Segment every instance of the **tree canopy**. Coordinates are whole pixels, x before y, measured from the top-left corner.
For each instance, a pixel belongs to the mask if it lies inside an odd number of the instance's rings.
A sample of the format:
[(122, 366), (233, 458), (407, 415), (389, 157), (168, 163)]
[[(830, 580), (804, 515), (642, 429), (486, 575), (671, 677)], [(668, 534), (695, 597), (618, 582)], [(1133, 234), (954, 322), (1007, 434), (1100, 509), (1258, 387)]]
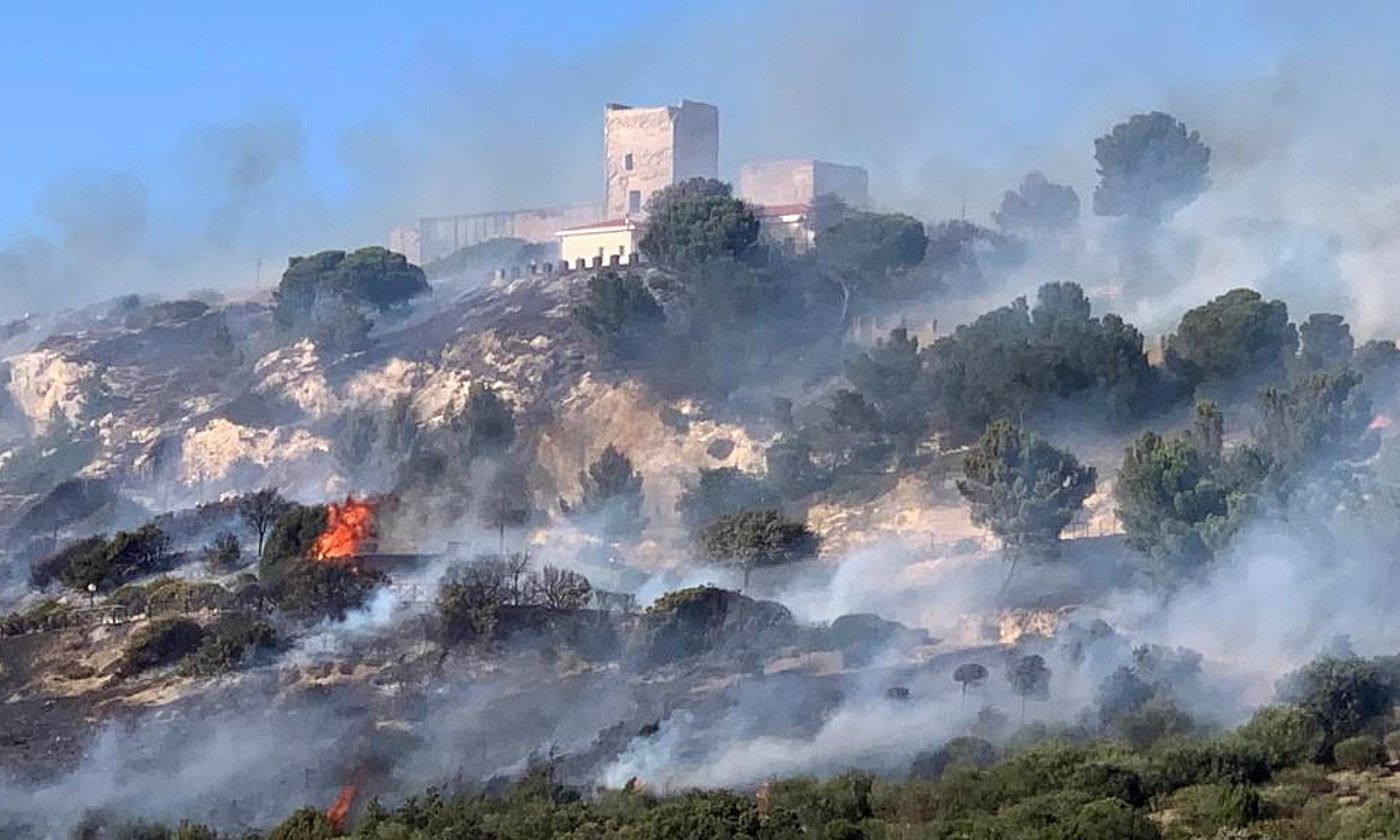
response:
[(1096, 469), (1081, 465), (1071, 453), (1058, 449), (1034, 433), (1020, 428), (1006, 419), (990, 423), (979, 442), (964, 457), (964, 476), (956, 486), (969, 503), (973, 521), (992, 530), (1002, 542), (1012, 563), (1024, 553), (1033, 552), (1042, 556), (1053, 555), (1060, 534), (1096, 487)]
[(1072, 228), (1078, 223), (1080, 212), (1080, 199), (1072, 187), (1051, 182), (1040, 171), (1033, 171), (1025, 175), (1017, 190), (1005, 192), (997, 210), (992, 213), (999, 230), (1015, 235), (1054, 235)]
[(691, 265), (722, 257), (739, 257), (757, 242), (760, 224), (754, 210), (743, 201), (733, 198), (731, 185), (712, 179), (691, 178), (664, 188), (652, 196), (647, 205), (648, 220), (638, 247), (654, 264), (670, 267)]
[(1122, 216), (1155, 222), (1165, 220), (1191, 202), (1209, 187), (1210, 150), (1201, 140), (1198, 132), (1188, 130), (1184, 123), (1162, 111), (1135, 115), (1113, 127), (1109, 133), (1095, 140), (1095, 155), (1100, 179), (1093, 196), (1094, 212), (1102, 216)]
[(1286, 375), (1288, 363), (1298, 348), (1298, 332), (1289, 321), (1286, 303), (1280, 300), (1266, 300), (1253, 289), (1237, 288), (1185, 313), (1169, 343), (1169, 363), (1185, 363), (1191, 375), (1204, 384), (1230, 385), (1248, 388), (1262, 384), (1282, 382)]
[(719, 562), (743, 567), (747, 589), (749, 573), (754, 568), (781, 564), (813, 558), (819, 547), (818, 537), (802, 522), (788, 519), (775, 509), (747, 510), (723, 516), (708, 525), (700, 532), (699, 540), (708, 558)]
[(303, 257), (292, 257), (274, 295), (276, 323), (285, 328), (296, 328), (310, 321), (318, 305), (336, 305), (363, 306), (383, 311), (428, 292), (430, 288), (423, 270), (409, 263), (405, 257), (381, 247), (373, 246), (350, 252), (330, 250)]

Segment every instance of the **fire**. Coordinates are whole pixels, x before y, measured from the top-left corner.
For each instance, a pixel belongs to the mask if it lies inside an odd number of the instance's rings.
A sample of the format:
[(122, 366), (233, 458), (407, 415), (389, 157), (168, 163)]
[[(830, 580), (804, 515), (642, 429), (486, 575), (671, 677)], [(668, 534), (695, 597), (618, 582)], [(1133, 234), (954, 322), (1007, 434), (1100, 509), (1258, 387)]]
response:
[(1390, 427), (1392, 421), (1388, 415), (1382, 414), (1378, 414), (1373, 419), (1367, 429), (1373, 431), (1386, 429)]
[(367, 500), (358, 500), (348, 496), (343, 504), (332, 503), (328, 505), (326, 528), (313, 544), (312, 553), (314, 559), (322, 561), (344, 560), (358, 556), (372, 549), (376, 536), (374, 528), (377, 503)]
[(327, 811), (326, 816), (333, 830), (339, 834), (344, 831), (346, 819), (358, 791), (358, 782), (351, 782), (343, 787), (335, 801)]

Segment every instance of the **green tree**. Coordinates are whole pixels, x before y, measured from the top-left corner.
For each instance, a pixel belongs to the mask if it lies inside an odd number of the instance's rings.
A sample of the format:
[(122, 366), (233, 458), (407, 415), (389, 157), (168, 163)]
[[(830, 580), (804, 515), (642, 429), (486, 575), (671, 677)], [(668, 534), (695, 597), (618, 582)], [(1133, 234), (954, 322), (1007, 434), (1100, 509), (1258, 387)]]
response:
[(1286, 479), (1309, 466), (1370, 457), (1379, 447), (1379, 436), (1369, 430), (1373, 416), (1369, 394), (1360, 388), (1361, 376), (1354, 371), (1344, 370), (1339, 372), (1310, 374), (1286, 391), (1269, 387), (1260, 393), (1258, 404), (1259, 426), (1256, 432), (1257, 443), (1271, 456), (1276, 472)]
[(635, 358), (642, 354), (658, 337), (665, 322), (664, 312), (643, 282), (633, 274), (623, 275), (609, 269), (589, 278), (587, 300), (572, 309), (574, 319), (621, 358)]
[(1009, 234), (1038, 236), (1059, 234), (1077, 225), (1080, 214), (1080, 199), (1072, 187), (1051, 182), (1040, 171), (1032, 171), (1025, 175), (1017, 190), (1004, 192), (999, 209), (993, 212), (993, 218), (1000, 229)]
[(1324, 752), (1328, 753), (1338, 741), (1359, 734), (1368, 724), (1389, 711), (1393, 702), (1395, 688), (1385, 674), (1373, 664), (1357, 658), (1340, 658), (1322, 657), (1280, 680), (1277, 689), (1280, 700), (1293, 703), (1311, 715), (1324, 733)]
[(1212, 535), (1229, 515), (1228, 491), (1212, 472), (1209, 463), (1190, 439), (1184, 437), (1166, 438), (1152, 432), (1143, 433), (1127, 448), (1114, 490), (1118, 518), (1123, 525), (1128, 546), (1150, 558), (1149, 573), (1162, 583), (1170, 584), (1195, 574), (1213, 559)]
[(1247, 387), (1284, 381), (1288, 361), (1294, 354), (1298, 345), (1297, 330), (1288, 320), (1287, 305), (1281, 300), (1267, 301), (1253, 289), (1235, 289), (1185, 313), (1169, 345), (1169, 363), (1184, 363), (1189, 373), (1203, 382)]
[(960, 703), (965, 700), (966, 693), (969, 686), (975, 686), (981, 683), (988, 675), (986, 667), (978, 663), (970, 662), (958, 666), (953, 673), (953, 679), (961, 685), (961, 696)]
[(1013, 657), (1008, 664), (1006, 675), (1010, 688), (1021, 700), (1020, 716), (1023, 723), (1025, 718), (1025, 708), (1027, 699), (1043, 700), (1048, 698), (1052, 673), (1042, 657), (1036, 654)]
[(1341, 315), (1324, 313), (1313, 313), (1298, 327), (1300, 346), (1295, 366), (1298, 373), (1303, 375), (1336, 370), (1351, 364), (1355, 345), (1350, 329)]
[(841, 286), (843, 294), (840, 322), (844, 323), (858, 295), (864, 294), (876, 300), (887, 298), (891, 291), (889, 280), (893, 272), (917, 265), (924, 257), (928, 244), (928, 238), (921, 222), (906, 215), (863, 212), (850, 212), (835, 224), (817, 233), (815, 240), (815, 254), (820, 263), (830, 267)]
[(1094, 212), (1102, 216), (1122, 216), (1156, 222), (1170, 218), (1176, 211), (1190, 203), (1209, 187), (1209, 166), (1211, 153), (1198, 134), (1170, 115), (1162, 112), (1132, 115), (1126, 122), (1115, 125), (1108, 134), (1095, 140), (1095, 155), (1100, 179), (1093, 197)]
[(750, 205), (732, 197), (731, 185), (712, 179), (691, 178), (667, 187), (654, 194), (647, 204), (648, 221), (638, 247), (652, 262), (662, 266), (676, 268), (725, 257), (738, 257), (755, 244), (759, 233), (759, 219)]
[(279, 516), (272, 527), (259, 561), (259, 577), (274, 583), (292, 562), (306, 556), (319, 536), (325, 531), (327, 520), (327, 509), (323, 506), (306, 506), (291, 504)]
[(404, 256), (376, 246), (363, 248), (349, 253), (337, 250), (325, 251), (306, 257), (291, 257), (274, 296), (274, 321), (285, 329), (297, 329), (311, 321), (319, 304), (334, 306), (338, 301), (353, 306), (368, 306), (383, 312), (431, 290), (422, 269), (409, 263)]
[(595, 460), (578, 475), (582, 494), (578, 502), (570, 503), (561, 498), (560, 505), (565, 514), (588, 519), (610, 537), (636, 537), (645, 525), (642, 513), (644, 498), (642, 477), (633, 467), (631, 460), (610, 443)]
[(790, 520), (774, 509), (742, 511), (720, 517), (700, 531), (699, 541), (706, 555), (712, 560), (741, 567), (744, 573), (744, 589), (748, 588), (750, 572), (754, 569), (810, 559), (816, 556), (821, 541), (803, 522)]
[(1022, 555), (1032, 552), (1043, 556), (1054, 555), (1060, 534), (1096, 487), (1096, 469), (1081, 465), (1071, 453), (1058, 449), (1034, 433), (1021, 429), (1006, 419), (992, 422), (976, 445), (965, 456), (963, 465), (964, 477), (958, 481), (957, 488), (970, 505), (973, 522), (991, 529), (1003, 543), (1005, 555), (1011, 564), (1007, 581)]

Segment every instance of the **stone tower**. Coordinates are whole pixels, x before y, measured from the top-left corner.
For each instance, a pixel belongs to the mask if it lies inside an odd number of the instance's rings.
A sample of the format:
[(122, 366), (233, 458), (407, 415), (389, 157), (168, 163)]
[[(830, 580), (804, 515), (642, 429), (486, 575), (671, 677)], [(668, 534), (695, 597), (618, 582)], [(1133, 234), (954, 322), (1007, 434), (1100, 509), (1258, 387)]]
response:
[(642, 217), (647, 202), (653, 194), (667, 186), (692, 177), (718, 178), (718, 109), (712, 105), (684, 99), (679, 106), (635, 107), (609, 103), (605, 109), (606, 218)]

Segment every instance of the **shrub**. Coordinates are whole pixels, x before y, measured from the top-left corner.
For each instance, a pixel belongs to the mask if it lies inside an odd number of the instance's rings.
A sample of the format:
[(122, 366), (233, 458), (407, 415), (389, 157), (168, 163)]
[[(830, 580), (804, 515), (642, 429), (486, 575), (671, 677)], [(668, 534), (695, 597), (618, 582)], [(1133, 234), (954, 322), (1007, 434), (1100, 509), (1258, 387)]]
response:
[(298, 560), (292, 562), (282, 574), (274, 591), (274, 598), (279, 609), (294, 617), (305, 620), (327, 618), (341, 622), (348, 612), (363, 605), (370, 593), (383, 579), (383, 575), (370, 571), (329, 563), (306, 560)]
[(1272, 768), (1279, 768), (1300, 765), (1316, 760), (1323, 744), (1323, 734), (1315, 719), (1301, 708), (1287, 705), (1278, 705), (1260, 708), (1251, 720), (1237, 731), (1237, 737), (1256, 744), (1265, 750)]
[(327, 526), (327, 509), (323, 506), (291, 505), (278, 516), (265, 543), (259, 565), (259, 577), (273, 582), (283, 570), (289, 566), (291, 561), (304, 557)]
[(276, 633), (271, 626), (263, 622), (236, 616), (219, 621), (206, 635), (200, 646), (180, 663), (180, 673), (184, 676), (214, 676), (237, 668), (255, 651), (272, 649), (277, 643)]
[(1267, 753), (1260, 746), (1238, 739), (1229, 739), (1209, 743), (1179, 742), (1158, 746), (1147, 756), (1142, 769), (1142, 777), (1149, 795), (1163, 794), (1188, 786), (1202, 784), (1257, 784), (1267, 780), (1271, 773)]
[(1121, 801), (1109, 798), (1088, 803), (1082, 806), (1068, 825), (1063, 826), (1058, 836), (1068, 840), (1159, 840), (1161, 834), (1155, 824), (1143, 814)]
[(1167, 801), (1168, 806), (1176, 811), (1182, 824), (1190, 829), (1194, 836), (1209, 836), (1222, 829), (1242, 827), (1260, 818), (1263, 809), (1257, 789), (1243, 785), (1215, 784), (1200, 784), (1186, 787), (1174, 792)]
[(126, 647), (116, 669), (118, 676), (129, 677), (154, 668), (172, 665), (196, 650), (204, 639), (204, 630), (194, 621), (184, 618), (156, 619), (135, 632)]
[(922, 752), (915, 757), (910, 768), (910, 777), (916, 779), (937, 780), (948, 770), (952, 768), (984, 769), (991, 766), (997, 759), (997, 751), (994, 745), (984, 739), (968, 736), (960, 736), (950, 740), (933, 752)]
[(1333, 748), (1333, 762), (1339, 768), (1353, 770), (1364, 770), (1383, 764), (1387, 758), (1381, 744), (1375, 738), (1367, 736), (1356, 736), (1339, 741)]

